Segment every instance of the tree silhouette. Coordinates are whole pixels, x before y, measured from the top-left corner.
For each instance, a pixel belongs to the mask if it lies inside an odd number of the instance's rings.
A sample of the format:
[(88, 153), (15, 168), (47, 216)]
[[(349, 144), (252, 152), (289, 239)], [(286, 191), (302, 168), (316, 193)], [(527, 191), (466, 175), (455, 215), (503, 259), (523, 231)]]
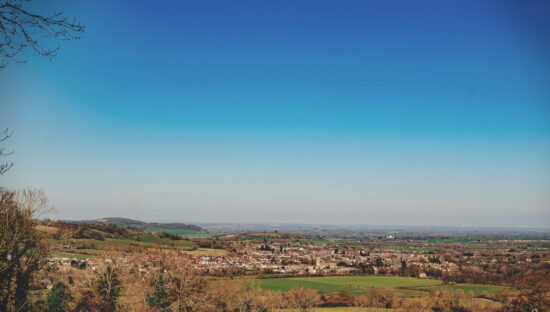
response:
[(49, 211), (47, 200), (43, 192), (34, 190), (25, 190), (21, 192), (15, 192), (0, 187), (0, 307), (0, 311), (4, 312), (28, 311), (27, 307), (29, 303), (28, 295), (32, 289), (32, 284), (36, 274), (46, 263), (49, 250), (49, 243), (44, 240), (43, 234), (35, 229), (37, 224), (36, 220), (41, 214)]
[[(32, 50), (37, 54), (51, 60), (53, 59), (60, 48), (60, 40), (80, 39), (76, 34), (83, 32), (85, 27), (74, 19), (70, 20), (64, 16), (62, 12), (56, 11), (48, 17), (33, 13), (24, 8), (23, 4), (30, 2), (23, 0), (0, 0), (0, 55), (4, 60), (0, 60), (0, 70), (5, 68), (11, 60), (16, 63), (25, 63), (26, 59), (18, 57), (22, 52), (28, 48)], [(52, 41), (56, 43), (53, 47), (46, 41)]]
[(49, 295), (47, 296), (46, 303), (48, 308), (48, 312), (61, 312), (70, 311), (68, 306), (68, 302), (71, 298), (70, 290), (68, 286), (61, 282), (57, 282), (52, 288)]
[(112, 268), (108, 265), (100, 278), (98, 282), (98, 292), (101, 297), (103, 301), (103, 311), (116, 311), (116, 303), (122, 292), (121, 282), (118, 277), (118, 270)]
[[(2, 142), (8, 139), (13, 133), (13, 131), (8, 130), (10, 129), (6, 129), (2, 131), (0, 131), (0, 142)], [(2, 175), (8, 171), (13, 165), (13, 163), (0, 163), (0, 175)], [(13, 151), (9, 152), (5, 152), (3, 147), (0, 147), (0, 158), (2, 158), (10, 155), (13, 154)]]

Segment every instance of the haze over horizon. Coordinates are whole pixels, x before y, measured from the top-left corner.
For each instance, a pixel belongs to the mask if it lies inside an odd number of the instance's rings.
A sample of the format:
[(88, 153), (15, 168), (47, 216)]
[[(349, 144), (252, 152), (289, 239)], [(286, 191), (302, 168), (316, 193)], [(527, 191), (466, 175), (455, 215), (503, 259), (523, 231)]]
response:
[(275, 2), (158, 2), (139, 5), (134, 1), (76, 1), (56, 0), (32, 5), (48, 14), (60, 8), (68, 16), (75, 16), (87, 27), (80, 40), (65, 43), (52, 63), (30, 54), (27, 65), (13, 65), (0, 72), (0, 126), (16, 131), (5, 145), (15, 166), (0, 178), (1, 185), (16, 188), (31, 187), (44, 189), (52, 204), (57, 207), (59, 219), (90, 219), (117, 216), (141, 220), (172, 220), (186, 222), (350, 224), (528, 227), (550, 228), (550, 37), (550, 1), (402, 1), (386, 2), (352, 1), (344, 3), (327, 1)]

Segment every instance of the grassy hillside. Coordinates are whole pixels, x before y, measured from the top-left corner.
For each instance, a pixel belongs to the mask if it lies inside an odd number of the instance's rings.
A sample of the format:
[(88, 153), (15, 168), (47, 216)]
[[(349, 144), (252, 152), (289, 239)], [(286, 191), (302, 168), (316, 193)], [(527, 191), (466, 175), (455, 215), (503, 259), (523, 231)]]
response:
[(113, 224), (107, 225), (102, 224), (72, 223), (68, 223), (56, 221), (42, 221), (44, 222), (35, 228), (46, 235), (46, 240), (53, 244), (55, 256), (73, 258), (71, 257), (82, 258), (96, 256), (105, 252), (114, 253), (120, 253), (138, 251), (142, 251), (148, 249), (176, 249), (189, 251), (197, 248), (195, 243), (184, 239), (180, 236), (163, 232), (151, 233), (131, 228), (118, 226)]
[(456, 285), (449, 285), (438, 287), (433, 288), (430, 290), (441, 289), (457, 291), (455, 290), (461, 290), (467, 293), (470, 291), (472, 292), (474, 296), (479, 296), (486, 292), (490, 295), (496, 294), (500, 292), (506, 288), (505, 286), (490, 285), (478, 284), (460, 284)]
[(92, 220), (76, 221), (68, 221), (74, 223), (83, 223), (95, 225), (113, 225), (121, 227), (128, 227), (139, 230), (144, 230), (148, 228), (160, 228), (164, 231), (169, 229), (171, 230), (194, 231), (196, 232), (204, 230), (200, 227), (195, 225), (182, 223), (152, 223), (136, 220), (125, 218), (120, 218), (104, 218)]
[(166, 228), (161, 225), (156, 225), (158, 226), (144, 228), (144, 231), (149, 232), (165, 232), (167, 233), (179, 235), (183, 237), (210, 237), (213, 235), (212, 234), (206, 231), (202, 230), (198, 230), (180, 229)]
[(330, 277), (290, 278), (264, 279), (256, 280), (260, 288), (284, 292), (301, 284), (307, 288), (312, 288), (322, 291), (359, 290), (357, 289), (380, 288), (390, 288), (409, 287), (428, 286), (441, 285), (443, 281), (437, 280), (412, 278), (404, 277), (380, 276), (328, 276)]

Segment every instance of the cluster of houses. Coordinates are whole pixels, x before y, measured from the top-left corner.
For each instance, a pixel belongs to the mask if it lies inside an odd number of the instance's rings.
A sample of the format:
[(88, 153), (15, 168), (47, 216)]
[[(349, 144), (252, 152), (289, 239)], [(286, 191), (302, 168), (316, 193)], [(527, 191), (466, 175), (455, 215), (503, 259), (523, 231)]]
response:
[[(233, 245), (235, 252), (224, 255), (198, 255), (195, 260), (197, 266), (202, 269), (215, 270), (221, 270), (231, 268), (239, 268), (247, 270), (255, 270), (267, 273), (298, 274), (344, 274), (354, 272), (371, 273), (376, 274), (382, 269), (390, 272), (397, 271), (409, 265), (415, 265), (421, 269), (432, 268), (448, 272), (457, 270), (457, 265), (442, 259), (435, 262), (430, 260), (429, 256), (421, 252), (415, 251), (391, 250), (382, 248), (366, 250), (359, 248), (338, 248), (325, 244), (318, 244), (307, 242), (280, 241), (282, 242), (273, 242), (268, 245), (254, 242), (238, 242)], [(417, 276), (426, 277), (425, 273), (421, 271)]]
[[(267, 242), (239, 240), (231, 241), (226, 253), (202, 253), (198, 252), (188, 256), (199, 270), (213, 272), (223, 272), (230, 270), (250, 271), (261, 273), (272, 273), (298, 275), (347, 274), (357, 273), (370, 274), (399, 274), (408, 269), (411, 276), (426, 277), (426, 272), (436, 270), (443, 272), (455, 272), (460, 270), (455, 260), (448, 260), (444, 257), (417, 250), (402, 248), (389, 249), (382, 246), (343, 246), (331, 244), (316, 243), (308, 240), (283, 240)], [(506, 262), (511, 259), (510, 254), (514, 255), (515, 261), (541, 261), (537, 259), (531, 259), (525, 250), (510, 250), (499, 258), (497, 254), (493, 254), (489, 257), (465, 253), (463, 257), (463, 263)], [(94, 269), (98, 264), (112, 261), (108, 259), (96, 259), (92, 257), (81, 259), (69, 257), (71, 251), (67, 250), (66, 257), (54, 257), (50, 259), (50, 263), (58, 265), (62, 271), (71, 268), (83, 268)], [(57, 247), (64, 251), (74, 247), (61, 245)], [(125, 262), (124, 256), (119, 260)]]

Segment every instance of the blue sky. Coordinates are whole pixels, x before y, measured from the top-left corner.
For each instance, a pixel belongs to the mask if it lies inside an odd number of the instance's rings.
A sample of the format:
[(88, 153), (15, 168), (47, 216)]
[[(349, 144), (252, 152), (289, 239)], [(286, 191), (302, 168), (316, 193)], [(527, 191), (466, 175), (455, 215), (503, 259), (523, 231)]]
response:
[(148, 220), (177, 220), (189, 222), (275, 222), (487, 226), (550, 226), (550, 3), (543, 1), (255, 1), (232, 3), (225, 1), (51, 1), (34, 4), (34, 9), (45, 13), (60, 9), (70, 16), (76, 16), (87, 28), (81, 40), (64, 42), (53, 63), (29, 54), (27, 64), (0, 71), (0, 125), (16, 130), (6, 147), (15, 150), (13, 169), (0, 178), (6, 186), (43, 188), (58, 210), (57, 219), (120, 216)]

